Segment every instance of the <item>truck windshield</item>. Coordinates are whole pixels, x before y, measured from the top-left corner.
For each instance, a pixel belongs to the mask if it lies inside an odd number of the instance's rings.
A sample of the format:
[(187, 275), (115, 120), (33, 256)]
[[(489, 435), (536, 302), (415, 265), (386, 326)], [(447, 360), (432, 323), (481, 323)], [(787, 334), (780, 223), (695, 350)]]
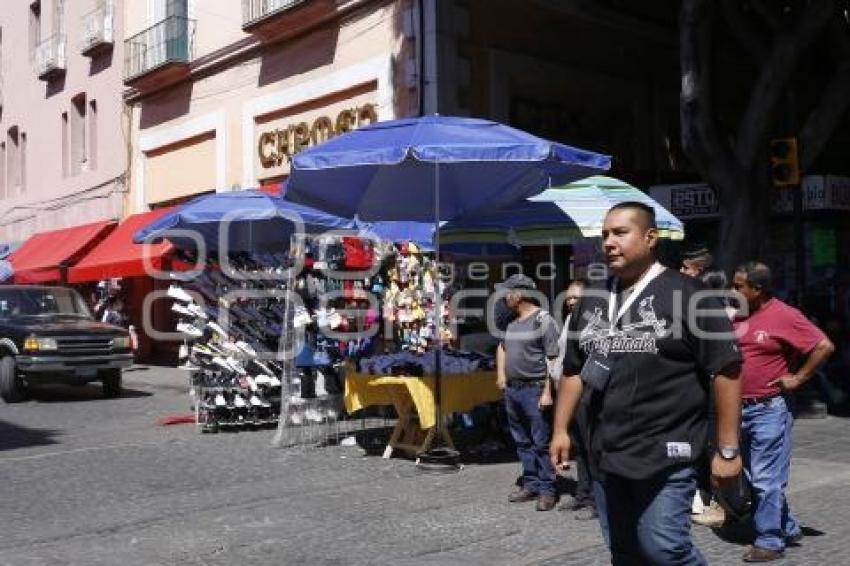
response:
[(54, 316), (59, 315), (92, 318), (90, 311), (79, 294), (72, 289), (60, 288), (0, 288), (0, 319), (27, 316)]

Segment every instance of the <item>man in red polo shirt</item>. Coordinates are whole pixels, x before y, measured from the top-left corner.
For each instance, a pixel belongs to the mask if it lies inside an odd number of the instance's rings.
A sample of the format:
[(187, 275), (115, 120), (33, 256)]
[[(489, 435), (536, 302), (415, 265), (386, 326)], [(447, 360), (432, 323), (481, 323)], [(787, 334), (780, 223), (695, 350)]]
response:
[(771, 295), (771, 271), (764, 263), (750, 262), (736, 268), (733, 287), (749, 305), (749, 316), (734, 322), (743, 358), (741, 381), (743, 405), (741, 444), (745, 471), (752, 486), (756, 540), (744, 556), (746, 562), (765, 562), (781, 558), (787, 542), (797, 542), (802, 536), (800, 525), (790, 512), (784, 492), (789, 479), (793, 420), (784, 395), (798, 388), (812, 377), (819, 366), (825, 362), (835, 349), (826, 336), (799, 311)]

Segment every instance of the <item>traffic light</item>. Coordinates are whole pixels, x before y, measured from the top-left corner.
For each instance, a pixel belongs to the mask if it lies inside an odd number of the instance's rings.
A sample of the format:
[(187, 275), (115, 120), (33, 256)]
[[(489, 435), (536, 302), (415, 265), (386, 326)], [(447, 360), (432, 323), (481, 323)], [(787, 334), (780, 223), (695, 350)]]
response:
[(779, 187), (800, 185), (800, 177), (797, 139), (793, 137), (787, 138), (780, 138), (771, 140), (770, 146), (771, 164), (771, 176), (773, 184)]

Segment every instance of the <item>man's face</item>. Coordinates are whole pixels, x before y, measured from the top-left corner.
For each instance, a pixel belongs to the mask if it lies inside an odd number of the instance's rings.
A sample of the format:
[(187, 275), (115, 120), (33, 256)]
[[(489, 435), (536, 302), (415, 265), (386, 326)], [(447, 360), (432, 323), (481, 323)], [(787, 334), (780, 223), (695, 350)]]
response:
[(701, 268), (694, 260), (686, 259), (683, 260), (680, 268), (680, 272), (688, 276), (696, 278), (700, 276), (702, 272)]
[(617, 209), (608, 213), (605, 219), (602, 232), (603, 250), (607, 264), (615, 274), (621, 276), (627, 274), (636, 266), (642, 266), (653, 257), (653, 251), (657, 241), (657, 230), (647, 227), (643, 213), (639, 211), (630, 209)]
[(567, 289), (566, 297), (565, 301), (569, 312), (572, 312), (579, 301), (583, 289), (583, 285), (571, 284)]
[(751, 307), (755, 304), (761, 294), (760, 290), (752, 286), (748, 280), (745, 272), (739, 272), (741, 271), (735, 273), (733, 280), (733, 290), (742, 297), (747, 303)]
[(521, 295), (518, 291), (514, 290), (509, 290), (505, 296), (505, 300), (506, 304), (510, 310), (516, 312), (519, 306), (521, 299)]

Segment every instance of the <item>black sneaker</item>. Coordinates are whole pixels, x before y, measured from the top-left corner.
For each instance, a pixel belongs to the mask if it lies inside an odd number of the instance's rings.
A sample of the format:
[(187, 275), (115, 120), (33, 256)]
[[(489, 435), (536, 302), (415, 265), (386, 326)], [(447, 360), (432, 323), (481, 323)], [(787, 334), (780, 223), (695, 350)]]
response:
[(537, 499), (536, 511), (548, 511), (552, 510), (555, 506), (557, 500), (555, 495), (549, 494), (542, 494)]
[(801, 531), (794, 535), (785, 537), (786, 544), (791, 545), (798, 545), (804, 539), (804, 534), (801, 529)]
[(745, 562), (755, 563), (768, 562), (781, 559), (784, 555), (783, 552), (752, 545), (742, 557)]
[(537, 494), (525, 488), (522, 488), (518, 490), (511, 493), (508, 498), (508, 502), (515, 503), (532, 501), (537, 499)]

